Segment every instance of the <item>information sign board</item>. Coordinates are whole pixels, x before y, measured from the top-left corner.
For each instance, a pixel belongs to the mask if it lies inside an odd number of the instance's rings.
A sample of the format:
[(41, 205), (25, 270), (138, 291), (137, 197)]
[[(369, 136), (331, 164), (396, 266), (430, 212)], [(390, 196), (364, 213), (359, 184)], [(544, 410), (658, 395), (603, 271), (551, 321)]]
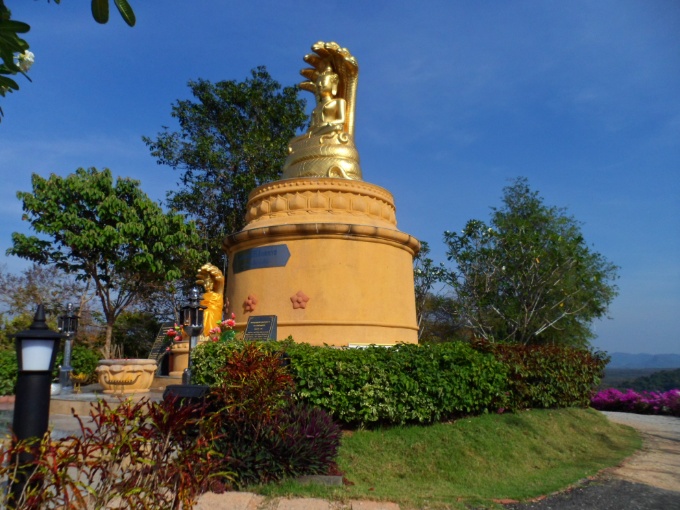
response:
[(244, 335), (244, 340), (249, 341), (277, 341), (277, 315), (271, 315), (269, 316), (249, 316)]

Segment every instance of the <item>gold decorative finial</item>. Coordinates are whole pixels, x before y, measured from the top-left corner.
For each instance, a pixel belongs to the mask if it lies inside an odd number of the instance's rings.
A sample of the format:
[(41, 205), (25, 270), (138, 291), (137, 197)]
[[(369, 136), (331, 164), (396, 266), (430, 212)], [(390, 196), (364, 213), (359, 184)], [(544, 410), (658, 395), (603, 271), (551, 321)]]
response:
[(318, 42), (312, 46), (313, 53), (306, 55), (303, 59), (312, 67), (301, 70), (301, 74), (308, 80), (300, 84), (300, 88), (314, 93), (317, 103), (311, 115), (309, 131), (291, 140), (288, 147), (289, 153), (283, 168), (283, 178), (310, 177), (331, 177), (360, 180), (362, 176), (359, 161), (359, 156), (354, 144), (354, 124), (356, 93), (358, 77), (358, 63), (346, 48), (342, 48), (335, 42)]

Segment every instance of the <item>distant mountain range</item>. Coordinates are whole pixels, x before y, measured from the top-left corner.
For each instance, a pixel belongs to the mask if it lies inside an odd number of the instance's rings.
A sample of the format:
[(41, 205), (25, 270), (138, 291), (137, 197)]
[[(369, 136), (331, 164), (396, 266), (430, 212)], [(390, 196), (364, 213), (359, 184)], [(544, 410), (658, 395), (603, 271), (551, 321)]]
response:
[(680, 354), (632, 354), (616, 352), (614, 353), (609, 353), (611, 360), (607, 367), (608, 369), (621, 368), (635, 369), (654, 368), (665, 369), (680, 368)]

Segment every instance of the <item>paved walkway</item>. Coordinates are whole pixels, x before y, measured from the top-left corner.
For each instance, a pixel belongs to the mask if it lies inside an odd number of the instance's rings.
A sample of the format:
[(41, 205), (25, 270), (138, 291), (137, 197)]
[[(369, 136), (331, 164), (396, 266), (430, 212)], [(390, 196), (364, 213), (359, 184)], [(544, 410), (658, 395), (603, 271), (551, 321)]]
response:
[(507, 510), (680, 510), (680, 418), (676, 417), (641, 415), (626, 413), (604, 412), (611, 421), (634, 427), (642, 434), (643, 448), (623, 462), (621, 466), (604, 471), (595, 479), (534, 502), (507, 505)]
[(629, 413), (611, 412), (603, 412), (611, 421), (636, 428), (641, 433), (643, 440), (643, 447), (622, 465), (611, 471), (613, 475), (627, 481), (646, 484), (662, 489), (680, 492), (680, 417), (642, 415)]
[(363, 501), (352, 501), (348, 503), (334, 502), (313, 498), (278, 498), (270, 500), (252, 493), (240, 492), (228, 492), (223, 494), (205, 494), (199, 498), (196, 510), (399, 510), (399, 506), (395, 503), (387, 502)]

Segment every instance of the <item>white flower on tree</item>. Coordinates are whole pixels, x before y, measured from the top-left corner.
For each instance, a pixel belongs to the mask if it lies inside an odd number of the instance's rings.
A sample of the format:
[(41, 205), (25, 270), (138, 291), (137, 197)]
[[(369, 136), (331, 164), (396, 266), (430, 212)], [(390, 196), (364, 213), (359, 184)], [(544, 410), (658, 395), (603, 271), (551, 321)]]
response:
[(35, 55), (31, 51), (27, 50), (18, 55), (18, 60), (17, 64), (22, 71), (26, 72), (30, 69), (33, 64), (35, 60)]

